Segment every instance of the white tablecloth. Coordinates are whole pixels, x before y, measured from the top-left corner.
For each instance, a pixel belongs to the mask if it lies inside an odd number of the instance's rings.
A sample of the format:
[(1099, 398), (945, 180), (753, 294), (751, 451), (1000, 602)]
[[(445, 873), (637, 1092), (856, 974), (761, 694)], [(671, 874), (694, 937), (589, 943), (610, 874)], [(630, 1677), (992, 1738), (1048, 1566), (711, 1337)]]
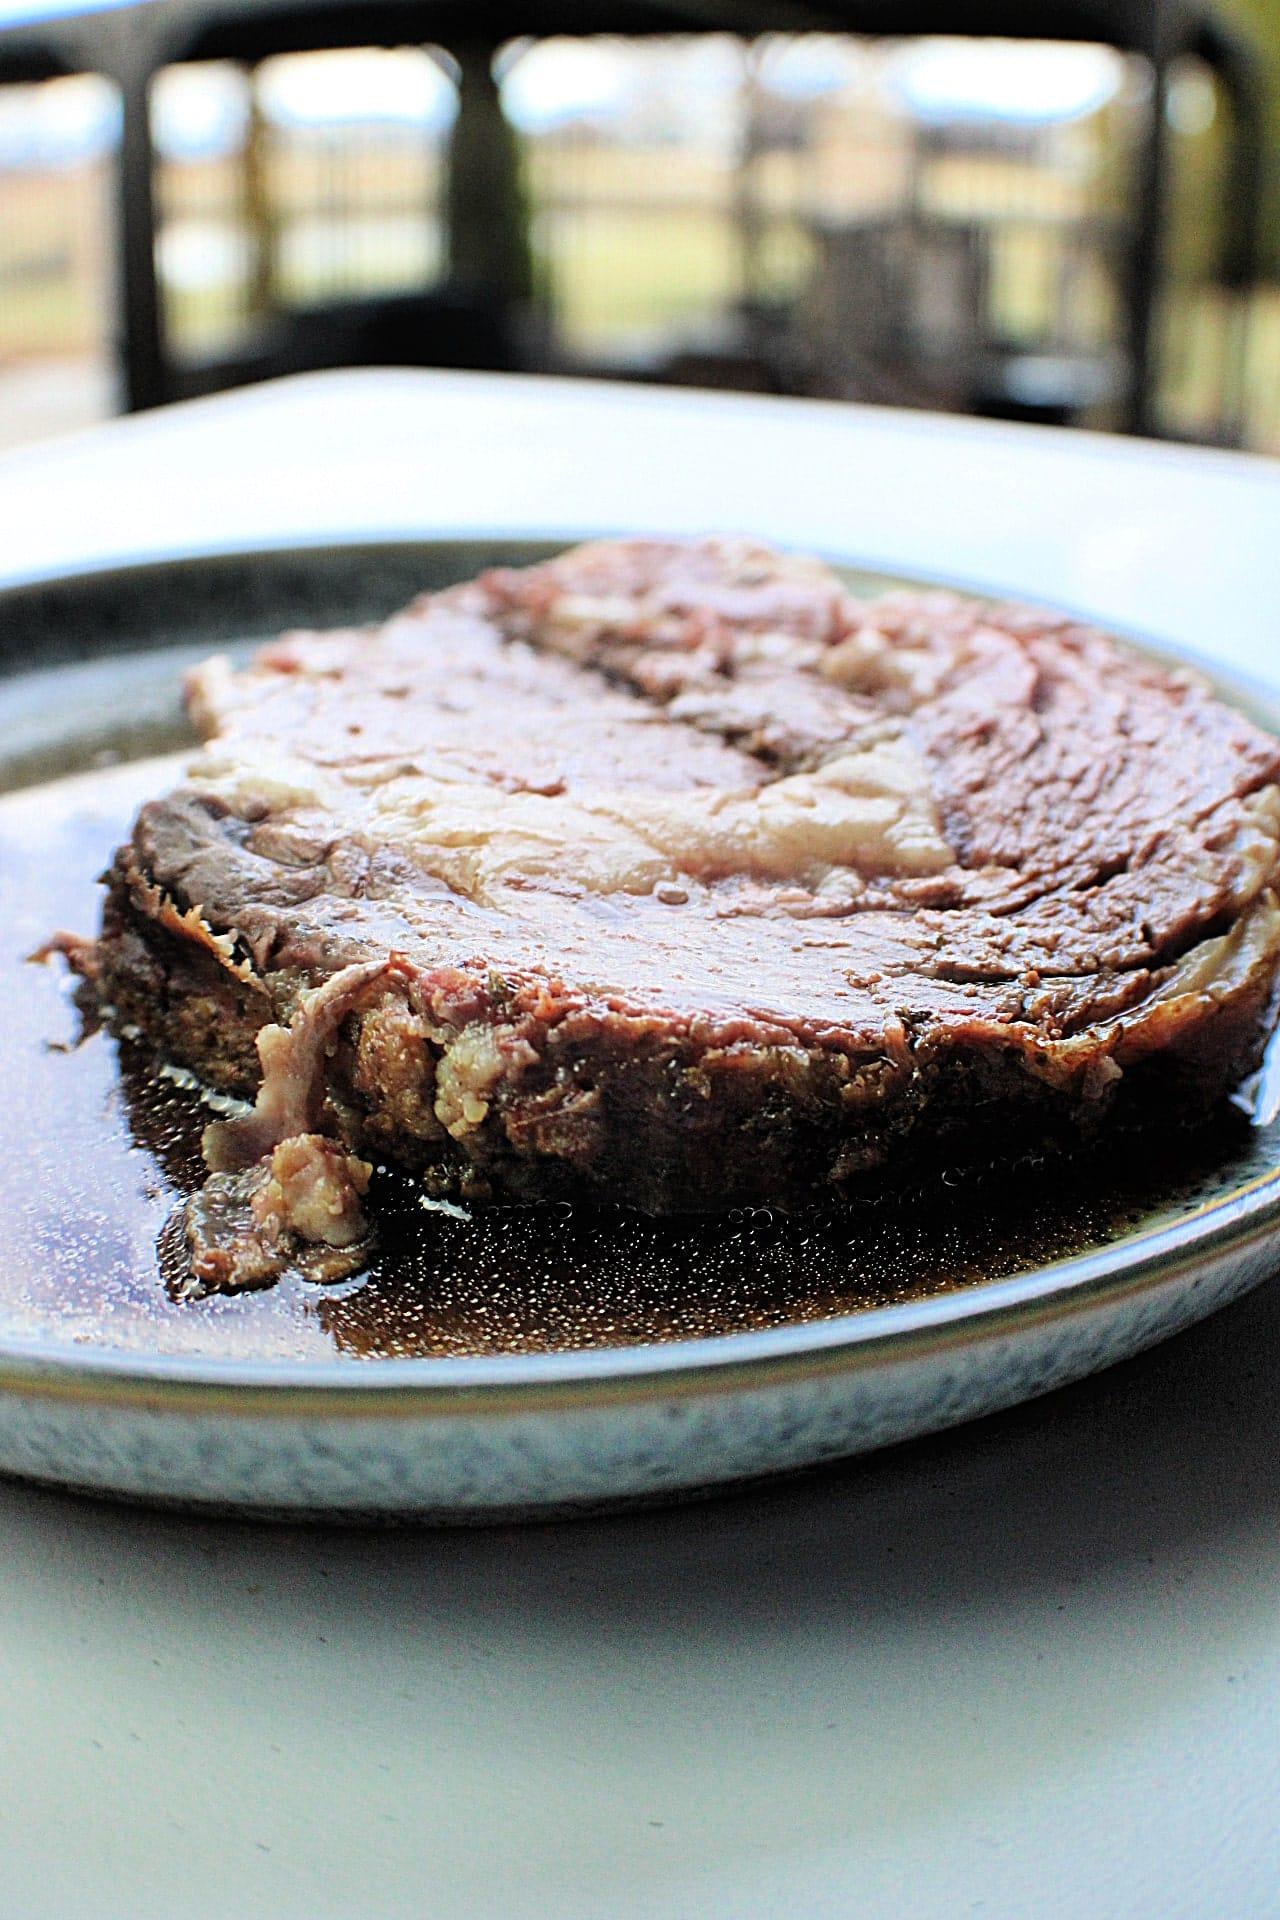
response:
[[(116, 1511), (13, 1486), (0, 1489), (0, 1914), (61, 1920), (582, 1919), (1033, 1916), (1035, 1920), (1276, 1920), (1280, 1905), (1280, 1289), (1272, 1286), (1156, 1353), (1031, 1407), (806, 1482), (667, 1513), (521, 1531), (392, 1534), (269, 1529)], [(368, 533), (739, 528), (897, 568), (1040, 595), (1280, 676), (1280, 471), (1240, 457), (866, 410), (477, 377), (374, 373), (310, 378), (122, 423), (0, 460), (0, 580), (177, 549)]]

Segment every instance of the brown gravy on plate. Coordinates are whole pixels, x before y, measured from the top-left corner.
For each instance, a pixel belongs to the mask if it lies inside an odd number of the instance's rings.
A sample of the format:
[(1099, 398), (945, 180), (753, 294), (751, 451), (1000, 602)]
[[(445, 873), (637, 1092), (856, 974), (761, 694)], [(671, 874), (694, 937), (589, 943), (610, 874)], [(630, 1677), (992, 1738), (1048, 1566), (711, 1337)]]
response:
[(429, 1205), (410, 1175), (381, 1172), (372, 1198), (381, 1247), (368, 1271), (333, 1288), (288, 1278), (262, 1293), (178, 1300), (164, 1224), (203, 1173), (198, 1140), (210, 1114), (198, 1093), (164, 1076), (143, 1044), (100, 1031), (85, 1035), (61, 964), (31, 965), (25, 957), (57, 928), (92, 932), (100, 907), (93, 876), (103, 868), (142, 797), (163, 789), (171, 767), (150, 760), (66, 779), (0, 799), (0, 1070), (7, 1095), (0, 1124), (0, 1340), (48, 1337), (131, 1351), (246, 1358), (351, 1359), (577, 1350), (707, 1336), (831, 1317), (944, 1292), (1055, 1260), (1123, 1235), (1164, 1208), (1183, 1213), (1222, 1184), (1224, 1168), (1237, 1161), (1245, 1178), (1252, 1129), (1232, 1109), (1193, 1138), (1162, 1139), (1140, 1152), (968, 1178), (892, 1204), (855, 1204), (791, 1218), (767, 1207), (661, 1221), (621, 1210), (561, 1206), (448, 1209)]

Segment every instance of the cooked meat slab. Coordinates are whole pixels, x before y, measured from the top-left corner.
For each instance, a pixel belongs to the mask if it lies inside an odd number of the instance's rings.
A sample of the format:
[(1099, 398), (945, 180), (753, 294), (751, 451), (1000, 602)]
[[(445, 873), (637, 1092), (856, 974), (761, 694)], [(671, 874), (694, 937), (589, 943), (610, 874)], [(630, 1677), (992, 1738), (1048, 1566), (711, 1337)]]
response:
[(724, 1207), (750, 1198), (794, 1206), (851, 1183), (892, 1179), (922, 1164), (1076, 1141), (1142, 1103), (1200, 1114), (1256, 1066), (1271, 1024), (1280, 960), (1280, 746), (1188, 674), (1162, 669), (1068, 618), (928, 592), (860, 601), (825, 567), (743, 542), (589, 544), (526, 571), (500, 571), (420, 601), (378, 630), (286, 636), (238, 673), (216, 659), (192, 676), (189, 707), (206, 742), (182, 789), (144, 807), (114, 866), (94, 971), (102, 996), (215, 1086), (257, 1099), (252, 1115), (211, 1128), (206, 1157), (231, 1180), (290, 1140), (314, 1141), (325, 1165), (290, 1175), (307, 1200), (288, 1230), (337, 1249), (357, 1242), (364, 1163), (392, 1158), (423, 1169), (436, 1188), (533, 1198), (590, 1193), (656, 1210)]

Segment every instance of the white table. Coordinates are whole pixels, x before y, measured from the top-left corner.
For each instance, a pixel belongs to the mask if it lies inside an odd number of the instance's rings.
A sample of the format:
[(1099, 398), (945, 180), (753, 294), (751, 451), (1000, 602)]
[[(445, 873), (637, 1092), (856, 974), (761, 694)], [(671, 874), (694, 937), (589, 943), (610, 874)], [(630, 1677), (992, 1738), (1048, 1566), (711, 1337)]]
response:
[[(1280, 1908), (1280, 1291), (1275, 1285), (1159, 1351), (1041, 1404), (793, 1486), (640, 1518), (464, 1534), (311, 1532), (160, 1518), (0, 1487), (0, 1913), (18, 1920), (326, 1920), (796, 1916), (945, 1920), (968, 1913), (1052, 1920), (1275, 1920)], [(0, 460), (0, 579), (132, 554), (332, 534), (728, 527), (1051, 598), (1265, 672), (1280, 635), (1280, 469), (1238, 457), (864, 410), (467, 377), (378, 373), (302, 380), (115, 425)]]

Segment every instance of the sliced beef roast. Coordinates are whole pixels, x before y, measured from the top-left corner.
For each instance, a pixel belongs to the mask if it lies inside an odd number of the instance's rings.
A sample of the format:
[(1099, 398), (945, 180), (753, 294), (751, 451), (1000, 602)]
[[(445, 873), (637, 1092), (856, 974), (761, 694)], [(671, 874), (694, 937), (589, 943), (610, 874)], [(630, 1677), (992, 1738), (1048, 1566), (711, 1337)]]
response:
[[(1201, 1114), (1259, 1063), (1280, 970), (1280, 746), (1189, 674), (1164, 669), (1070, 618), (929, 592), (859, 600), (825, 567), (744, 543), (634, 541), (588, 545), (524, 571), (500, 571), (420, 601), (378, 630), (285, 636), (240, 672), (215, 659), (191, 677), (189, 706), (206, 743), (181, 789), (144, 807), (114, 866), (93, 972), (101, 995), (215, 1087), (257, 1099), (252, 1114), (211, 1127), (205, 1153), (246, 1217), (283, 1247), (359, 1248), (367, 1163), (394, 1158), (464, 1196), (600, 1196), (663, 1212), (766, 1199), (790, 1206), (948, 1161), (1074, 1143), (1128, 1113)], [(261, 1277), (256, 1260), (195, 1246), (210, 1285)]]

